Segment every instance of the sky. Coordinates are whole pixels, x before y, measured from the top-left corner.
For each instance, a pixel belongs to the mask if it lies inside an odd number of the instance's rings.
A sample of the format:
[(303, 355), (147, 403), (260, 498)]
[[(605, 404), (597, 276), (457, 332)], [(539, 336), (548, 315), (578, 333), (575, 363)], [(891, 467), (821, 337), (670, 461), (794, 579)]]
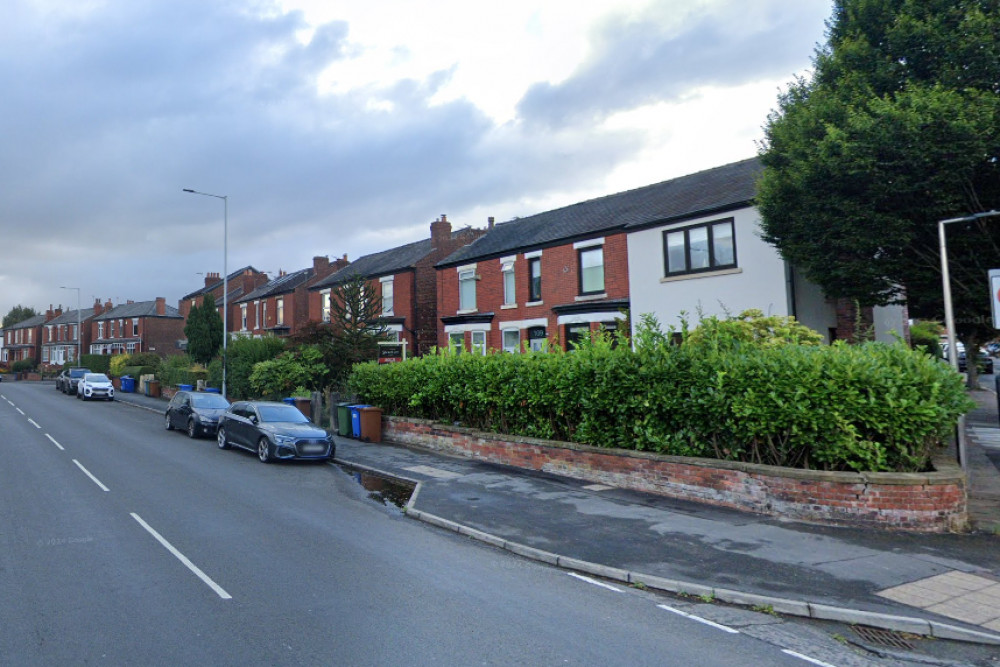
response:
[[(6, 0), (0, 30), (0, 315), (19, 303), (43, 312), (51, 305), (76, 309), (78, 289), (83, 307), (110, 300), (115, 304), (166, 297), (168, 304), (203, 286), (205, 272), (223, 272), (224, 219), (228, 219), (228, 269), (251, 265), (270, 275), (310, 267), (314, 256), (356, 258), (428, 237), (430, 223), (444, 213), (455, 227), (485, 227), (490, 215), (499, 222), (650, 184), (756, 155), (767, 116), (793, 77), (808, 74), (816, 47), (823, 43), (833, 0), (507, 0), (502, 4), (463, 0), (354, 0)], [(228, 198), (185, 194), (185, 188)]]

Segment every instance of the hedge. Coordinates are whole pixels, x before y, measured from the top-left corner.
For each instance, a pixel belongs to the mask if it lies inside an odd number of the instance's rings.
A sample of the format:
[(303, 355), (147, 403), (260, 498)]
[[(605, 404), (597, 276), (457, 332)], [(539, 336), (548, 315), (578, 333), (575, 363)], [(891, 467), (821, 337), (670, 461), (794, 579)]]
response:
[(963, 388), (963, 379), (945, 364), (900, 344), (831, 345), (665, 344), (613, 347), (602, 341), (570, 352), (480, 355), (443, 353), (385, 365), (370, 363), (356, 366), (348, 384), (363, 402), (381, 406), (387, 413), (447, 422), (495, 432), (577, 442), (596, 446), (654, 451), (674, 455), (706, 457), (824, 470), (885, 471), (923, 471), (929, 469), (931, 454), (946, 442), (958, 416), (974, 407)]
[(106, 374), (110, 372), (111, 355), (89, 354), (83, 354), (80, 358), (80, 367), (88, 368), (93, 372)]

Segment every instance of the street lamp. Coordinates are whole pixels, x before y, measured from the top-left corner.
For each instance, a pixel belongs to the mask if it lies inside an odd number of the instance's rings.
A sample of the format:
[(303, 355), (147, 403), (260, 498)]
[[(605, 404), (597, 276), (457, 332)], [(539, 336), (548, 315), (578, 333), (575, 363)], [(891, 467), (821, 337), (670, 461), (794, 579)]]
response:
[[(980, 219), (989, 217), (1000, 216), (1000, 211), (993, 210), (975, 214), (967, 216), (942, 220), (938, 224), (940, 250), (945, 317), (945, 324), (947, 331), (949, 361), (955, 371), (959, 371), (958, 351), (956, 346), (955, 327), (947, 252), (945, 226), (952, 223), (961, 222), (973, 222)], [(960, 415), (958, 422), (958, 455), (960, 464), (964, 471), (967, 467), (965, 445), (965, 415)], [(970, 362), (975, 364), (975, 359)]]
[(61, 286), (60, 289), (73, 290), (77, 290), (78, 309), (77, 307), (78, 320), (77, 337), (77, 354), (76, 361), (78, 365), (81, 364), (81, 351), (82, 329), (82, 320), (80, 296), (80, 287), (71, 287)]
[(222, 200), (224, 204), (224, 257), (223, 276), (224, 280), (223, 307), (223, 327), (224, 331), (222, 359), (222, 385), (221, 392), (224, 398), (227, 396), (226, 384), (227, 372), (227, 352), (228, 330), (228, 196), (208, 193), (184, 188), (184, 192), (217, 198)]

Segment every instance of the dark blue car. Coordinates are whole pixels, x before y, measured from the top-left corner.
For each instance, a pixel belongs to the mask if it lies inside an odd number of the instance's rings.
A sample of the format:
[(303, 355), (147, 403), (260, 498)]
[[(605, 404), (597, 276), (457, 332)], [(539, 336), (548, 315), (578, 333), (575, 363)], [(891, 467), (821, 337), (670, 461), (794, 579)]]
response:
[(277, 460), (329, 460), (335, 455), (335, 446), (329, 434), (323, 429), (311, 423), (295, 406), (283, 403), (259, 401), (241, 401), (233, 404), (221, 417), (217, 433), (217, 441), (220, 449), (228, 449), (233, 445), (256, 453), (262, 462), (267, 463)]

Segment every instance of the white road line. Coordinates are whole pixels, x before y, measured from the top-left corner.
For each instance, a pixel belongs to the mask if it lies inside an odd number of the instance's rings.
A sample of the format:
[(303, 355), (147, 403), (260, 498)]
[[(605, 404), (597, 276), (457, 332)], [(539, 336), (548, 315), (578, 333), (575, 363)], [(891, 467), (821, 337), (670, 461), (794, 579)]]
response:
[(163, 546), (183, 564), (197, 576), (217, 594), (221, 599), (231, 599), (230, 595), (210, 578), (142, 519), (136, 513), (131, 513), (132, 517)]
[(575, 578), (586, 582), (612, 591), (622, 593), (622, 589), (616, 587), (577, 573), (569, 572), (568, 575)]
[(15, 407), (16, 411), (22, 415), (26, 415), (25, 414), (20, 408)]
[(836, 667), (830, 664), (793, 651), (788, 649), (782, 649), (783, 653), (787, 654), (794, 657), (798, 658), (821, 667)]
[(108, 488), (103, 484), (81, 464), (80, 464), (78, 460), (74, 459), (73, 458), (73, 462), (96, 484), (105, 492), (109, 492), (109, 488)]
[(28, 419), (29, 423), (30, 423), (39, 429), (41, 428), (33, 419), (29, 418)]
[(724, 631), (728, 633), (739, 634), (738, 630), (708, 620), (665, 605), (656, 605), (660, 608), (707, 625)]
[(61, 450), (65, 451), (64, 447), (59, 443), (50, 435), (46, 433), (46, 437)]

